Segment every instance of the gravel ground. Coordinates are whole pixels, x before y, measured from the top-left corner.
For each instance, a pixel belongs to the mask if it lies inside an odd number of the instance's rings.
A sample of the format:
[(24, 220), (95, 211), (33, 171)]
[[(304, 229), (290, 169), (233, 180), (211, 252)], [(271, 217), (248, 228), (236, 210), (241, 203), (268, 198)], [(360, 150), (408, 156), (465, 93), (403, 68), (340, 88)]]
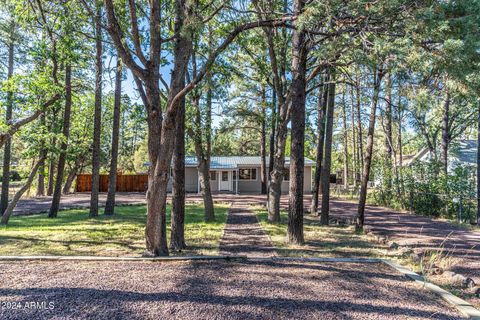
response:
[(230, 208), (219, 250), (221, 255), (245, 255), (257, 257), (268, 257), (275, 256), (275, 250), (270, 240), (261, 226), (254, 212), (249, 209), (249, 206), (236, 201), (234, 202)]
[[(305, 263), (280, 261), (246, 262), (217, 261), (207, 262), (174, 262), (164, 263), (142, 262), (0, 262), (0, 319), (294, 319), (457, 319), (460, 315), (432, 295), (382, 264), (333, 263)], [(32, 302), (44, 302), (52, 310), (26, 309)], [(12, 310), (7, 302), (13, 303), (22, 309)]]

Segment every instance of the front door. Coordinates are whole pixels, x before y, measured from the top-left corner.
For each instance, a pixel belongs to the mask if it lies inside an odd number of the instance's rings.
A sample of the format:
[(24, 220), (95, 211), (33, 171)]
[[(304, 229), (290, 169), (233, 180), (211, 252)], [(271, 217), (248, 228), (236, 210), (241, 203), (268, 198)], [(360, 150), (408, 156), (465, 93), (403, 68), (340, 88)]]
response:
[(221, 171), (220, 181), (220, 185), (219, 187), (220, 191), (230, 191), (231, 183), (231, 175), (229, 171)]

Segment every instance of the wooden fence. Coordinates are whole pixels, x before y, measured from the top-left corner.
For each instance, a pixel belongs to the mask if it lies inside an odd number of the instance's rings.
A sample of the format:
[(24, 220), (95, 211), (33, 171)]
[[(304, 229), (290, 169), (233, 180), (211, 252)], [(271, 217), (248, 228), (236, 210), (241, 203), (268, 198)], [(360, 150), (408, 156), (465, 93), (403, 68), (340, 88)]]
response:
[[(131, 174), (127, 175), (117, 175), (116, 188), (116, 192), (143, 192), (147, 190), (148, 176), (147, 174)], [(76, 183), (75, 192), (90, 192), (92, 188), (92, 174), (79, 174), (76, 178)], [(100, 175), (100, 192), (108, 192), (108, 183), (109, 179), (108, 175), (104, 174), (105, 175)]]

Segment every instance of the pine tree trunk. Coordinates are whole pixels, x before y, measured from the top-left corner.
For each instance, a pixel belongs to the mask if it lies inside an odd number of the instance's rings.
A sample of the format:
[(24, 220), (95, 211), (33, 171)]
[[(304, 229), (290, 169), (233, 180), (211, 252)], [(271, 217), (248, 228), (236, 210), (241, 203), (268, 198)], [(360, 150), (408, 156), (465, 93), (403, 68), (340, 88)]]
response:
[[(51, 154), (49, 164), (48, 175), (47, 196), (52, 196), (55, 182), (55, 173), (54, 175), (55, 167), (55, 156), (52, 151)], [(56, 146), (56, 139), (55, 136), (52, 140), (52, 146)]]
[[(266, 109), (265, 111), (266, 105), (265, 88), (262, 88), (262, 101), (261, 110), (262, 114), (261, 121), (261, 137), (260, 141), (261, 165), (261, 194), (267, 194), (267, 178), (266, 155)], [(235, 191), (238, 193), (238, 190)]]
[(280, 222), (280, 209), (281, 189), (283, 178), (283, 172), (285, 165), (285, 149), (288, 130), (287, 129), (287, 120), (283, 120), (278, 122), (275, 141), (276, 143), (276, 149), (274, 154), (273, 167), (270, 177), (270, 183), (268, 193), (268, 221), (271, 223), (275, 223)]
[(117, 169), (119, 146), (120, 121), (121, 113), (122, 78), (123, 76), (123, 72), (121, 59), (117, 57), (114, 100), (113, 120), (112, 129), (111, 158), (109, 172), (109, 181), (107, 198), (104, 213), (106, 215), (113, 215), (115, 211), (115, 199), (116, 193), (117, 173)]
[(103, 71), (102, 60), (102, 39), (101, 16), (101, 6), (98, 5), (95, 19), (96, 37), (96, 68), (95, 97), (94, 120), (92, 152), (92, 185), (90, 207), (89, 216), (92, 217), (98, 216), (98, 206), (100, 182), (100, 150), (101, 128), (102, 104), (102, 75)]
[(346, 109), (345, 92), (344, 92), (342, 104), (343, 122), (343, 135), (344, 153), (343, 151), (344, 165), (343, 180), (344, 188), (347, 189), (348, 187), (349, 165), (349, 158), (348, 141), (347, 116)]
[(328, 92), (329, 71), (327, 70), (322, 84), (319, 89), (318, 101), (317, 108), (317, 130), (316, 153), (316, 165), (313, 184), (313, 188), (312, 201), (310, 209), (311, 214), (318, 215), (318, 205), (320, 186), (323, 155), (324, 144), (325, 122), (326, 105)]
[(22, 196), (30, 187), (35, 177), (40, 166), (41, 161), (46, 159), (44, 159), (40, 158), (37, 162), (32, 169), (26, 182), (15, 194), (12, 200), (7, 207), (7, 208), (2, 216), (0, 223), (0, 224), (4, 225), (8, 224), (9, 219), (11, 216), (18, 202)]
[(448, 166), (448, 153), (450, 136), (449, 135), (449, 114), (450, 98), (450, 94), (447, 87), (446, 89), (447, 91), (443, 109), (442, 128), (441, 154), (441, 158), (442, 168), (445, 175), (447, 174)]
[(480, 225), (480, 99), (477, 99), (478, 116), (477, 127), (477, 157), (476, 161), (477, 167), (477, 177), (476, 181), (477, 193), (477, 225)]
[[(4, 147), (3, 163), (2, 174), (2, 180), (0, 200), (0, 216), (4, 213), (7, 208), (9, 199), (10, 166), (11, 156), (11, 147), (12, 137), (7, 137)], [(15, 25), (13, 19), (10, 25), (11, 34), (10, 35), (10, 40), (8, 46), (8, 62), (7, 79), (9, 79), (13, 76), (14, 66), (14, 56), (15, 48), (14, 39)], [(14, 98), (12, 91), (8, 91), (7, 96), (5, 117), (6, 123), (10, 123), (12, 117)]]
[(320, 224), (325, 225), (329, 225), (329, 211), (330, 189), (330, 176), (331, 168), (332, 146), (334, 113), (336, 90), (336, 80), (335, 69), (331, 70), (330, 82), (328, 92), (325, 132), (325, 143), (324, 158), (321, 175), (322, 197), (320, 220)]
[[(304, 184), (304, 148), (305, 124), (306, 78), (305, 80), (307, 56), (307, 50), (305, 42), (305, 35), (304, 31), (296, 30), (293, 33), (292, 44), (293, 48), (292, 75), (293, 77), (291, 86), (292, 94), (291, 136), (290, 176), (289, 189), (289, 207), (288, 218), (287, 239), (289, 243), (296, 244), (304, 244), (303, 222), (304, 208), (304, 192), (303, 188)], [(294, 0), (294, 12), (300, 14), (304, 4), (304, 0)]]
[[(47, 151), (45, 145), (45, 140), (42, 139), (41, 142), (39, 156), (40, 156), (38, 172), (37, 190), (36, 195), (37, 197), (46, 195), (45, 194), (45, 161), (47, 157)], [(43, 128), (45, 125), (45, 116), (43, 113), (40, 118), (40, 122)]]
[(180, 251), (186, 248), (184, 233), (185, 205), (185, 138), (185, 98), (183, 98), (177, 113), (176, 126), (176, 137), (173, 159), (172, 192), (171, 230), (170, 239), (170, 248), (174, 251)]
[(360, 167), (363, 171), (364, 164), (364, 160), (363, 155), (364, 155), (362, 126), (361, 111), (361, 104), (360, 79), (357, 78), (356, 89), (356, 104), (357, 124), (358, 146), (358, 157), (360, 165)]
[(352, 161), (353, 165), (352, 172), (352, 180), (353, 186), (355, 189), (357, 185), (358, 167), (358, 163), (357, 158), (358, 160), (357, 142), (355, 120), (354, 102), (353, 91), (353, 87), (349, 87), (351, 88), (351, 97), (352, 101), (351, 106), (351, 112), (352, 134)]
[(392, 188), (392, 162), (394, 150), (393, 149), (392, 119), (392, 84), (391, 75), (388, 75), (386, 83), (387, 97), (384, 119), (385, 123), (384, 129), (385, 137), (384, 146), (385, 144), (385, 153), (384, 157), (385, 161), (384, 170), (384, 184), (387, 192), (390, 192)]
[(374, 135), (376, 118), (376, 113), (378, 102), (381, 85), (381, 81), (384, 75), (382, 70), (380, 70), (374, 74), (375, 79), (374, 82), (373, 96), (370, 114), (369, 119), (369, 124), (367, 138), (366, 154), (365, 154), (363, 170), (362, 175), (360, 195), (358, 207), (358, 212), (356, 222), (356, 230), (358, 231), (363, 230), (364, 222), (364, 217), (368, 185), (371, 163), (373, 152)]
[(64, 139), (62, 142), (61, 147), (58, 163), (57, 170), (57, 175), (53, 194), (52, 203), (49, 211), (48, 218), (56, 218), (58, 213), (60, 202), (63, 181), (66, 158), (67, 149), (68, 145), (68, 141), (70, 130), (70, 124), (72, 101), (72, 93), (71, 78), (72, 74), (71, 65), (67, 65), (65, 71), (65, 107), (63, 121), (63, 128), (62, 132)]
[(62, 194), (66, 194), (70, 193), (71, 188), (74, 180), (76, 176), (82, 167), (83, 165), (84, 160), (84, 156), (83, 155), (79, 157), (78, 157), (68, 175), (62, 191)]

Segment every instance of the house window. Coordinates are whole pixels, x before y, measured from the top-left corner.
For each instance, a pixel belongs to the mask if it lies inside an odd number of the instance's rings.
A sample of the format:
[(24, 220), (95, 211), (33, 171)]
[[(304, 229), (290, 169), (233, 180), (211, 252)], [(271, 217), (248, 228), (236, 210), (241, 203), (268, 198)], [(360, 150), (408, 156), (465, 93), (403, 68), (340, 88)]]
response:
[(211, 181), (215, 181), (216, 179), (216, 171), (210, 171), (210, 179)]
[(288, 168), (284, 168), (283, 173), (283, 179), (284, 181), (288, 181), (290, 180), (289, 176), (289, 172), (290, 173)]
[(256, 180), (257, 178), (257, 170), (254, 168), (250, 168), (252, 169), (240, 169), (239, 172), (239, 180)]
[(225, 182), (229, 180), (229, 176), (228, 178), (229, 174), (228, 171), (222, 171), (222, 181), (223, 181)]

